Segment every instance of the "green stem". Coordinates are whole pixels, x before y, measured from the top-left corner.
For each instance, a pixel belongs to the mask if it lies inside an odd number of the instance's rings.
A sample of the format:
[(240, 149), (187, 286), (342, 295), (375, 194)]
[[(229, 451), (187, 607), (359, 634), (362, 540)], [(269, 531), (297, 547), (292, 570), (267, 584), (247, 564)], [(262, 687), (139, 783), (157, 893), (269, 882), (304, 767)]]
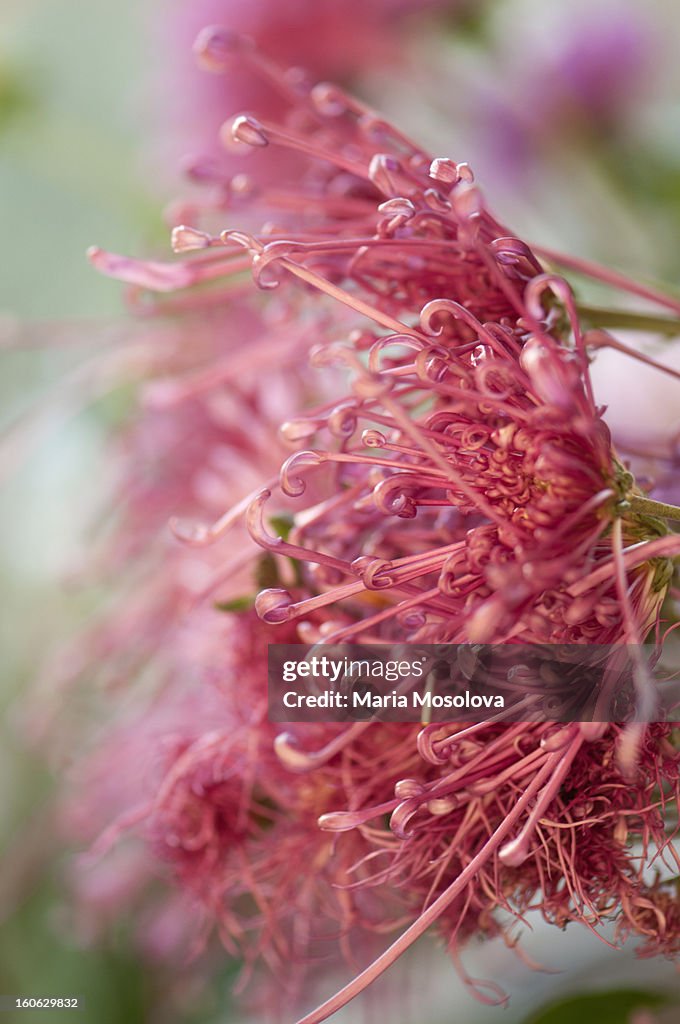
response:
[(579, 312), (587, 326), (604, 328), (615, 327), (653, 331), (671, 337), (680, 335), (680, 319), (661, 316), (651, 314), (595, 307), (579, 303), (577, 307)]
[(680, 507), (675, 506), (667, 503), (640, 496), (635, 495), (627, 497), (633, 511), (658, 517), (680, 522)]

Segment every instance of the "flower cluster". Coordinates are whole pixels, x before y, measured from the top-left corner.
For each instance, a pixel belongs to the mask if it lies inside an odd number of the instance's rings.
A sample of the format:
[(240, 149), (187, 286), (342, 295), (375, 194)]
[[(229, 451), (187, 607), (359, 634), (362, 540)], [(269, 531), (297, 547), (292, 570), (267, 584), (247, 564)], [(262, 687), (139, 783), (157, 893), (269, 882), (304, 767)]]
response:
[[(221, 130), (226, 145), (271, 153), (269, 174), (253, 178), (202, 168), (206, 196), (174, 208), (176, 263), (148, 263), (93, 250), (94, 265), (139, 289), (175, 293), (156, 308), (227, 328), (237, 343), (213, 351), (210, 340), (176, 356), (180, 373), (149, 388), (157, 424), (149, 436), (155, 479), (130, 488), (129, 518), (153, 502), (182, 512), (188, 495), (221, 504), (235, 476), (259, 477), (214, 527), (174, 525), (188, 545), (167, 558), (153, 583), (163, 602), (198, 564), (209, 577), (191, 611), (181, 602), (159, 616), (170, 678), (181, 695), (165, 725), (169, 685), (137, 734), (142, 751), (157, 750), (141, 804), (108, 835), (133, 822), (182, 887), (200, 903), (230, 951), (271, 968), (300, 990), (303, 960), (332, 944), (323, 923), (333, 922), (339, 949), (353, 964), (358, 940), (408, 925), (401, 935), (341, 992), (303, 1020), (319, 1022), (359, 992), (435, 922), (452, 953), (473, 933), (511, 935), (503, 911), (519, 919), (532, 907), (557, 924), (617, 919), (618, 934), (640, 936), (644, 951), (678, 954), (680, 921), (671, 886), (651, 865), (680, 863), (672, 844), (679, 769), (676, 732), (669, 723), (654, 723), (657, 694), (640, 661), (636, 676), (638, 721), (626, 724), (491, 720), (470, 726), (301, 725), (281, 734), (265, 717), (263, 649), (269, 637), (285, 642), (580, 643), (640, 645), (660, 624), (680, 541), (666, 523), (676, 511), (646, 497), (616, 453), (588, 372), (593, 353), (604, 345), (637, 356), (618, 338), (590, 325), (557, 265), (568, 260), (533, 250), (491, 216), (466, 164), (433, 157), (343, 90), (283, 72), (230, 32), (210, 28), (196, 44), (202, 64), (217, 73), (239, 60), (277, 86), (288, 107), (280, 123), (239, 114)], [(575, 268), (680, 313), (680, 304), (603, 269), (577, 263)], [(306, 354), (317, 368), (334, 368), (313, 406), (294, 417), (290, 386), (304, 404), (313, 389)], [(242, 517), (257, 546), (235, 557), (226, 545), (225, 529)], [(251, 268), (274, 313), (244, 295), (243, 272)], [(273, 471), (277, 444), (307, 444)], [(215, 686), (219, 709), (202, 717), (201, 693)], [(208, 593), (222, 608), (212, 616), (198, 606)], [(289, 865), (304, 858), (312, 870), (296, 878)], [(482, 998), (502, 999), (493, 986), (474, 985)], [(275, 156), (280, 149), (297, 156), (293, 166)], [(178, 686), (189, 664), (192, 690)], [(168, 458), (158, 463), (158, 428)], [(271, 423), (283, 420), (277, 443)]]

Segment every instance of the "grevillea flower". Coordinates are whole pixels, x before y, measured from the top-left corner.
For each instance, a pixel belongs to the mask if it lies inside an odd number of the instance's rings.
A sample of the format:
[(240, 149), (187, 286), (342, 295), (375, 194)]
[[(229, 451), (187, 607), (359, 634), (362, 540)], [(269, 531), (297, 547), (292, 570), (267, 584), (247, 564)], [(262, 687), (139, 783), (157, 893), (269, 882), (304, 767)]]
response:
[[(277, 440), (276, 427), (297, 405), (315, 398), (315, 381), (300, 360), (318, 329), (318, 317), (298, 318), (296, 300), (265, 313), (231, 286), (227, 311), (219, 307), (224, 297), (219, 285), (211, 294), (141, 306), (149, 345), (157, 348), (135, 417), (117, 432), (109, 453), (116, 484), (105, 496), (107, 522), (88, 570), (111, 580), (105, 604), (48, 668), (45, 697), (30, 721), (39, 740), (63, 706), (63, 687), (87, 680), (106, 684), (98, 710), (107, 722), (96, 731), (93, 755), (78, 758), (62, 811), (67, 836), (95, 846), (87, 868), (75, 871), (74, 888), (80, 895), (81, 924), (89, 933), (117, 907), (134, 906), (140, 919), (138, 940), (147, 953), (179, 958), (202, 947), (216, 930), (233, 955), (268, 964), (278, 984), (292, 993), (304, 969), (282, 971), (281, 963), (294, 944), (301, 965), (307, 958), (306, 941), (293, 919), (304, 914), (287, 865), (311, 845), (305, 830), (326, 807), (305, 782), (299, 793), (279, 788), (285, 771), (274, 751), (274, 730), (265, 720), (266, 644), (270, 631), (251, 611), (255, 590), (269, 580), (292, 579), (292, 568), (264, 557), (239, 522), (238, 501), (245, 508), (265, 477), (273, 479), (287, 448)], [(158, 873), (174, 878), (182, 900), (158, 902)], [(324, 895), (318, 917), (333, 903), (331, 874), (315, 886)], [(133, 835), (143, 838), (147, 853), (125, 843), (109, 854), (111, 843)], [(333, 839), (314, 830), (321, 848), (329, 848)], [(266, 896), (253, 897), (253, 878), (265, 887)], [(238, 508), (205, 527), (235, 500)], [(132, 285), (132, 305), (137, 309), (139, 285)], [(54, 745), (74, 745), (74, 734)]]
[[(261, 486), (263, 477), (274, 480), (277, 467), (290, 449), (276, 439), (276, 425), (298, 405), (314, 396), (310, 372), (297, 367), (314, 334), (313, 320), (303, 323), (273, 311), (266, 315), (231, 291), (228, 314), (214, 307), (215, 295), (193, 300), (171, 316), (172, 299), (153, 312), (147, 303), (136, 331), (144, 338), (145, 361), (136, 370), (142, 376), (140, 408), (117, 431), (108, 450), (108, 477), (92, 519), (100, 525), (88, 552), (87, 579), (108, 580), (107, 601), (96, 610), (87, 625), (49, 659), (32, 723), (37, 739), (62, 706), (64, 687), (86, 674), (117, 690), (136, 674), (150, 671), (158, 683), (173, 676), (174, 635), (192, 609), (211, 601), (223, 606), (250, 604), (257, 582), (281, 577), (258, 565), (260, 552), (239, 522), (239, 510), (222, 516), (225, 508), (243, 501), (244, 509)], [(114, 388), (122, 377), (110, 368), (107, 387)], [(213, 528), (203, 525), (217, 519)]]
[[(360, 835), (339, 858), (330, 857), (334, 837), (315, 828), (319, 812), (341, 806), (336, 786), (331, 790), (323, 773), (311, 780), (289, 772), (275, 752), (276, 729), (266, 719), (266, 642), (269, 632), (253, 614), (202, 614), (187, 617), (174, 639), (172, 654), (176, 676), (163, 690), (122, 710), (95, 739), (91, 756), (78, 762), (67, 810), (69, 832), (90, 841), (100, 833), (92, 850), (79, 869), (77, 884), (86, 895), (106, 889), (104, 881), (121, 868), (118, 860), (109, 865), (104, 853), (125, 834), (142, 837), (149, 853), (135, 862), (130, 875), (135, 882), (125, 900), (140, 907), (140, 893), (149, 903), (148, 886), (155, 876), (167, 874), (185, 895), (183, 951), (197, 953), (216, 929), (227, 950), (245, 961), (247, 974), (260, 958), (267, 964), (280, 991), (283, 987), (291, 998), (304, 973), (304, 964), (324, 935), (353, 928), (350, 900), (334, 890), (334, 883), (345, 875), (349, 862), (366, 852)], [(290, 862), (305, 857), (316, 867), (305, 888), (290, 870)], [(111, 774), (112, 760), (121, 763), (120, 771)], [(162, 910), (156, 899), (152, 911), (156, 917)]]
[[(342, 956), (353, 966), (359, 956), (375, 955), (379, 936), (408, 920), (406, 894), (387, 886), (375, 887), (371, 875), (376, 852), (363, 831), (353, 832), (339, 848), (332, 829), (318, 829), (319, 816), (341, 814), (348, 803), (363, 800), (374, 808), (393, 790), (405, 770), (417, 771), (421, 762), (412, 730), (393, 725), (377, 731), (360, 722), (348, 732), (337, 725), (296, 726), (281, 736), (267, 718), (265, 645), (272, 632), (252, 613), (215, 615), (204, 612), (187, 618), (174, 638), (172, 654), (176, 677), (159, 692), (127, 704), (93, 739), (91, 755), (76, 764), (65, 817), (70, 837), (97, 841), (78, 869), (75, 885), (86, 902), (79, 915), (91, 931), (100, 916), (110, 916), (110, 899), (133, 908), (142, 919), (140, 941), (157, 956), (168, 945), (165, 896), (161, 904), (154, 880), (168, 875), (183, 894), (183, 903), (170, 904), (184, 925), (180, 941), (164, 955), (198, 954), (215, 930), (228, 951), (244, 961), (241, 985), (256, 971), (260, 1001), (268, 1008), (275, 1001), (299, 999), (309, 960)], [(148, 851), (111, 859), (110, 848), (125, 836), (142, 838)], [(311, 868), (305, 879), (290, 868), (303, 860)], [(312, 755), (301, 744), (318, 748)]]
[[(613, 447), (602, 409), (594, 399), (588, 362), (605, 345), (658, 366), (580, 315), (574, 291), (551, 267), (570, 260), (532, 250), (491, 216), (466, 164), (432, 157), (363, 105), (329, 84), (309, 89), (279, 74), (291, 110), (283, 125), (240, 115), (222, 131), (229, 140), (267, 152), (280, 147), (300, 155), (305, 169), (292, 180), (222, 181), (217, 194), (183, 209), (195, 219), (173, 231), (176, 251), (204, 250), (175, 264), (144, 264), (96, 251), (93, 262), (139, 287), (166, 290), (232, 279), (251, 263), (259, 286), (272, 290), (303, 323), (314, 308), (324, 311), (313, 323), (317, 364), (340, 363), (350, 370), (351, 391), (283, 424), (284, 439), (318, 445), (294, 454), (248, 509), (249, 532), (276, 561), (295, 560), (292, 584), (265, 588), (255, 606), (264, 622), (307, 641), (372, 640), (640, 644), (659, 623), (680, 543), (665, 521), (678, 512), (646, 498)], [(320, 1021), (360, 991), (437, 921), (451, 949), (473, 932), (502, 932), (500, 910), (520, 916), (532, 906), (560, 925), (578, 919), (592, 927), (617, 914), (620, 933), (642, 935), (646, 950), (677, 954), (680, 924), (670, 885), (648, 873), (652, 862), (678, 862), (663, 813), (678, 797), (678, 745), (671, 725), (643, 723), (655, 714), (655, 693), (639, 671), (639, 721), (630, 725), (485, 722), (465, 727), (309, 726), (273, 738), (271, 726), (257, 723), (253, 742), (266, 800), (250, 789), (248, 826), (222, 850), (215, 807), (205, 800), (205, 778), (221, 777), (240, 761), (235, 748), (213, 745), (209, 735), (189, 744), (167, 770), (158, 828), (178, 838), (177, 871), (183, 883), (238, 900), (245, 885), (259, 910), (250, 923), (263, 937), (256, 954), (277, 960), (282, 914), (301, 914), (311, 882), (292, 880), (286, 866), (301, 848), (315, 849), (314, 863), (343, 896), (342, 938), (354, 922), (390, 931), (407, 914), (408, 929), (355, 980), (303, 1021)], [(680, 313), (680, 303), (610, 272), (573, 260), (574, 268)], [(288, 499), (306, 498), (285, 535), (264, 513), (275, 488)], [(215, 29), (201, 37), (200, 50), (215, 66), (241, 48), (232, 35)], [(237, 821), (243, 784), (235, 782), (224, 795), (229, 821)], [(228, 212), (243, 223), (218, 235), (214, 225)], [(229, 865), (244, 836), (247, 848), (234, 875)], [(369, 896), (378, 900), (382, 923), (364, 908)], [(260, 751), (260, 739), (276, 753), (277, 765)], [(256, 217), (268, 218), (267, 230), (253, 233)], [(307, 911), (297, 925), (312, 940)], [(226, 923), (228, 942), (242, 932)]]
[[(337, 594), (329, 588), (311, 598), (314, 607), (376, 588), (395, 596), (388, 611), (377, 612), (380, 623), (399, 612), (416, 610), (426, 621), (413, 638), (445, 641), (490, 640), (640, 642), (656, 618), (670, 571), (668, 564), (651, 560), (678, 553), (678, 541), (660, 521), (649, 520), (633, 481), (615, 456), (601, 410), (595, 405), (588, 370), (588, 346), (627, 347), (602, 331), (588, 333), (580, 322), (573, 291), (562, 277), (544, 270), (533, 251), (501, 227), (487, 211), (466, 165), (432, 158), (382, 120), (334, 87), (322, 85), (293, 99), (296, 128), (265, 124), (250, 116), (238, 116), (228, 128), (232, 139), (259, 149), (274, 145), (304, 153), (319, 163), (292, 193), (268, 187), (258, 194), (258, 204), (281, 212), (281, 222), (262, 240), (235, 230), (215, 236), (196, 227), (174, 229), (175, 249), (217, 249), (167, 271), (180, 284), (228, 274), (242, 247), (250, 253), (257, 281), (264, 288), (277, 287), (277, 274), (294, 275), (355, 311), (363, 328), (348, 352), (338, 354), (355, 369), (354, 392), (328, 411), (284, 427), (286, 437), (311, 436), (327, 424), (342, 437), (339, 451), (314, 450), (294, 456), (282, 471), (282, 490), (293, 497), (304, 486), (296, 470), (334, 463), (346, 490), (306, 518), (288, 546), (303, 558), (346, 578)], [(373, 522), (371, 547), (365, 551), (362, 530), (371, 514), (383, 523), (413, 517), (421, 510), (417, 546), (404, 530), (391, 539), (393, 564), (379, 566)], [(258, 604), (268, 621), (288, 620), (313, 606), (270, 592)], [(145, 270), (98, 253), (98, 264), (123, 276), (144, 276)], [(220, 54), (225, 34), (216, 29), (201, 39), (204, 53)], [(258, 525), (260, 498), (251, 513), (251, 526), (263, 546), (278, 547)], [(440, 530), (441, 516), (457, 517), (457, 525), (442, 528), (446, 544), (422, 536), (424, 530)], [(373, 620), (364, 617), (353, 632), (370, 628)], [(367, 367), (352, 352), (368, 349)], [(302, 222), (294, 234), (286, 228), (294, 220)], [(346, 529), (351, 516), (357, 516), (356, 529)], [(332, 522), (341, 523), (339, 545)], [(320, 533), (325, 551), (312, 544)]]
[[(342, 993), (304, 1020), (321, 1020), (367, 984), (435, 921), (454, 956), (470, 933), (493, 935), (502, 932), (497, 910), (509, 911), (520, 918), (530, 908), (539, 909), (547, 920), (563, 926), (578, 919), (591, 928), (616, 915), (620, 938), (634, 933), (644, 939), (643, 953), (678, 954), (678, 920), (672, 885), (665, 885), (644, 867), (665, 850), (678, 862), (666, 833), (663, 808), (678, 800), (678, 759), (670, 726), (653, 725), (646, 734), (634, 782), (624, 781), (616, 762), (616, 740), (620, 728), (577, 724), (565, 727), (520, 723), (507, 727), (484, 723), (474, 726), (426, 726), (417, 739), (423, 764), (417, 775), (401, 780), (395, 789), (389, 829), (379, 824), (385, 805), (323, 816), (321, 827), (336, 831), (362, 829), (376, 847), (374, 883), (400, 885), (413, 897), (417, 917), (395, 943)], [(496, 985), (467, 979), (482, 999), (494, 1002), (504, 998)]]

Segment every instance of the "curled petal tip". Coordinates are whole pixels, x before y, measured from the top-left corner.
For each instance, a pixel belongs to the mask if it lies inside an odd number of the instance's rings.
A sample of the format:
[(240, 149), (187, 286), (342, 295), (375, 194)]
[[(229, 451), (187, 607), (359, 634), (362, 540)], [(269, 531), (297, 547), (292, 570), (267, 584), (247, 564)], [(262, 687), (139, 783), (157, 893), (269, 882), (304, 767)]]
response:
[(287, 621), (290, 617), (290, 607), (293, 603), (293, 599), (289, 593), (282, 589), (272, 588), (260, 592), (255, 601), (255, 609), (259, 617), (268, 624), (278, 624)]
[(342, 811), (325, 813), (318, 818), (317, 822), (320, 828), (325, 831), (349, 831), (364, 824), (372, 819), (376, 817), (381, 808), (369, 808), (364, 810), (352, 811)]
[(504, 845), (499, 852), (498, 856), (502, 863), (509, 867), (518, 867), (528, 858), (529, 851), (525, 837), (520, 836)]
[(436, 181), (443, 184), (455, 185), (460, 179), (457, 163), (449, 158), (437, 158), (432, 161), (429, 171), (429, 176)]
[(395, 797), (401, 800), (421, 796), (424, 791), (424, 787), (417, 779), (405, 778), (400, 780), (395, 784), (394, 791)]
[(372, 428), (363, 430), (361, 437), (362, 442), (366, 447), (373, 448), (383, 448), (387, 442), (385, 435), (381, 432)]
[(337, 117), (347, 112), (349, 100), (346, 94), (334, 83), (324, 82), (319, 82), (312, 88), (310, 96), (313, 106), (325, 117)]
[(253, 47), (252, 41), (249, 37), (240, 35), (222, 26), (206, 26), (198, 35), (193, 45), (193, 51), (199, 66), (204, 70), (214, 73), (222, 73), (227, 69), (233, 57)]
[(207, 248), (210, 246), (211, 236), (205, 232), (193, 228), (189, 226), (180, 225), (172, 229), (171, 238), (171, 244), (174, 253), (181, 253)]
[(355, 828), (357, 824), (356, 816), (349, 812), (332, 812), (321, 815), (318, 819), (318, 824), (319, 828), (325, 831), (349, 831)]
[(274, 748), (276, 755), (285, 768), (291, 771), (309, 771), (313, 764), (310, 761), (309, 755), (298, 748), (296, 737), (290, 733), (285, 732), (277, 735), (274, 741)]
[(318, 452), (310, 450), (298, 452), (288, 458), (282, 467), (280, 474), (281, 491), (291, 497), (300, 497), (306, 489), (306, 483), (304, 479), (296, 474), (299, 469), (306, 467), (319, 466), (325, 461), (323, 455)]
[(457, 169), (460, 180), (467, 183), (472, 183), (474, 180), (474, 173), (469, 163), (465, 162), (457, 163)]
[(169, 521), (168, 525), (171, 532), (177, 539), (186, 544), (194, 546), (202, 546), (209, 543), (212, 538), (212, 533), (210, 527), (203, 523), (173, 517)]
[(368, 170), (368, 177), (378, 190), (389, 197), (397, 198), (396, 194), (399, 190), (395, 175), (401, 170), (401, 165), (395, 157), (387, 154), (376, 154), (371, 159)]
[(228, 146), (232, 143), (238, 143), (252, 147), (265, 147), (269, 144), (269, 140), (263, 127), (257, 119), (250, 115), (240, 115), (225, 123), (220, 131), (220, 137)]
[(262, 247), (260, 243), (252, 236), (245, 232), (234, 230), (226, 230), (220, 233), (220, 240), (226, 245), (230, 244), (237, 245), (253, 253), (261, 251)]
[(308, 439), (314, 435), (318, 429), (318, 425), (314, 422), (309, 420), (300, 419), (285, 421), (279, 428), (279, 434), (286, 443), (295, 444)]
[(154, 291), (169, 292), (189, 286), (198, 278), (188, 263), (166, 263), (158, 261), (139, 260), (109, 252), (97, 247), (91, 247), (87, 252), (88, 261), (99, 271), (124, 282)]
[(404, 197), (396, 197), (383, 202), (378, 207), (378, 211), (384, 215), (395, 216), (405, 219), (410, 219), (416, 214), (416, 208), (412, 201)]

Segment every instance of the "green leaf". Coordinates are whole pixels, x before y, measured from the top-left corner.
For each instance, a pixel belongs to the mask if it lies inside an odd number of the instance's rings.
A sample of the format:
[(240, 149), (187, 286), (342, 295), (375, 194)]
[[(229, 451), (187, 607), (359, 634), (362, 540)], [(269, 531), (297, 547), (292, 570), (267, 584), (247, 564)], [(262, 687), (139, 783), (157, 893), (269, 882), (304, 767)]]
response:
[(659, 333), (663, 336), (676, 337), (680, 334), (680, 319), (666, 316), (620, 309), (611, 309), (596, 307), (578, 302), (578, 311), (585, 325), (589, 327), (609, 327), (642, 330)]
[(274, 532), (284, 541), (288, 540), (293, 524), (293, 517), (285, 514), (272, 516), (269, 520), (269, 524)]
[(234, 599), (222, 602), (218, 601), (214, 602), (214, 608), (218, 611), (228, 613), (236, 613), (246, 611), (252, 608), (254, 604), (254, 597), (250, 596), (243, 596)]
[(580, 1024), (629, 1024), (631, 1014), (635, 1009), (655, 1007), (669, 1003), (667, 996), (658, 992), (630, 989), (620, 989), (571, 997), (553, 1002), (525, 1019), (524, 1024), (572, 1024), (576, 1021)]
[(266, 589), (281, 587), (281, 581), (275, 559), (269, 552), (259, 559), (255, 575), (256, 582), (258, 589)]

